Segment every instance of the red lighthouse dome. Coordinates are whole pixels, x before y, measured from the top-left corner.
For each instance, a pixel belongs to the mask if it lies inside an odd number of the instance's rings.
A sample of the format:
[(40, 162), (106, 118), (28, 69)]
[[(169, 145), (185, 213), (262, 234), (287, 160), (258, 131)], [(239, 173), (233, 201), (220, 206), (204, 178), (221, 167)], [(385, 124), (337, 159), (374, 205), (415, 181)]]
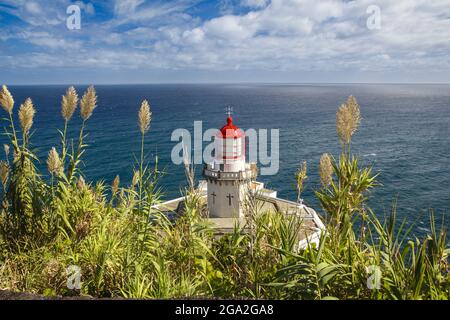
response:
[(243, 130), (233, 124), (233, 120), (230, 114), (227, 119), (227, 124), (221, 128), (218, 132), (215, 140), (216, 146), (216, 155), (215, 159), (220, 163), (225, 164), (224, 171), (240, 171), (245, 165), (245, 134)]
[(219, 136), (223, 139), (228, 139), (232, 138), (235, 139), (240, 138), (244, 136), (244, 132), (238, 127), (233, 124), (233, 120), (231, 116), (228, 116), (227, 120), (227, 124), (220, 129), (220, 131)]

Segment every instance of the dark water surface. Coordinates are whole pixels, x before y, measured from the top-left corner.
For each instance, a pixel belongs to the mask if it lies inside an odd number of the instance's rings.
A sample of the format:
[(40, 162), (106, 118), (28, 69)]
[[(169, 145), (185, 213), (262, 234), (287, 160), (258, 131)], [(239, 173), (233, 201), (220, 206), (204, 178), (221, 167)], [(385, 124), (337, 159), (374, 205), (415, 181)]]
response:
[[(379, 187), (371, 194), (370, 205), (381, 217), (390, 210), (393, 200), (397, 199), (399, 217), (410, 221), (419, 220), (414, 232), (421, 234), (428, 229), (428, 209), (433, 208), (440, 222), (443, 216), (447, 216), (445, 224), (449, 227), (450, 189), (450, 85), (235, 85), (142, 85), (96, 86), (99, 99), (98, 106), (88, 124), (87, 130), (89, 147), (85, 155), (83, 172), (89, 180), (104, 180), (109, 183), (119, 173), (123, 183), (129, 183), (132, 176), (132, 168), (139, 153), (139, 136), (137, 124), (137, 113), (142, 99), (148, 99), (152, 105), (153, 119), (146, 143), (149, 159), (158, 155), (160, 166), (167, 168), (168, 174), (161, 180), (166, 198), (178, 196), (180, 188), (186, 183), (182, 167), (173, 165), (170, 159), (171, 150), (176, 143), (170, 141), (172, 131), (177, 128), (192, 129), (194, 120), (202, 120), (204, 129), (221, 127), (225, 121), (224, 109), (226, 105), (233, 105), (235, 123), (244, 129), (280, 129), (280, 169), (277, 175), (260, 177), (269, 187), (276, 189), (281, 197), (295, 199), (294, 174), (300, 162), (304, 160), (308, 161), (308, 174), (307, 187), (303, 196), (308, 204), (318, 207), (313, 191), (319, 187), (318, 166), (320, 155), (325, 152), (337, 154), (339, 145), (335, 129), (335, 113), (338, 107), (351, 94), (355, 95), (360, 103), (363, 119), (360, 129), (354, 137), (352, 151), (360, 156), (363, 162), (374, 165), (374, 170), (381, 172), (379, 179), (383, 186)], [(32, 98), (37, 109), (32, 140), (43, 165), (48, 149), (59, 144), (58, 129), (62, 129), (63, 123), (60, 113), (60, 99), (67, 86), (21, 86), (9, 87), (16, 100), (16, 107), (28, 96)], [(78, 113), (70, 125), (72, 138), (78, 137), (79, 122)], [(76, 86), (80, 96), (86, 87)], [(6, 142), (4, 135), (0, 142)]]

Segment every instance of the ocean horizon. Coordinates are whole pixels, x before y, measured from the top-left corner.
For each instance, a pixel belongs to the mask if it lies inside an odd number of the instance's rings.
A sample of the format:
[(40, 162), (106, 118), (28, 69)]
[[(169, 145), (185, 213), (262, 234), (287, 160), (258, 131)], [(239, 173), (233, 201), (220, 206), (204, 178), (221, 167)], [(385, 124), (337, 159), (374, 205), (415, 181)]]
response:
[[(308, 163), (308, 177), (303, 197), (306, 203), (321, 212), (320, 206), (313, 193), (321, 186), (318, 174), (319, 157), (326, 152), (337, 156), (340, 148), (335, 128), (335, 115), (338, 108), (351, 95), (356, 96), (361, 107), (362, 123), (352, 141), (352, 152), (359, 156), (363, 164), (371, 164), (379, 176), (380, 185), (370, 194), (369, 205), (379, 217), (387, 215), (396, 201), (399, 219), (416, 224), (413, 234), (422, 235), (429, 230), (428, 211), (434, 210), (438, 223), (443, 222), (449, 228), (448, 209), (450, 205), (450, 125), (450, 84), (268, 84), (252, 83), (198, 84), (157, 84), (97, 85), (98, 105), (87, 125), (87, 147), (82, 169), (87, 181), (104, 181), (109, 184), (118, 173), (122, 184), (130, 184), (139, 150), (139, 135), (136, 116), (142, 100), (148, 99), (153, 113), (151, 127), (146, 142), (147, 158), (152, 165), (157, 155), (160, 168), (167, 172), (160, 183), (165, 199), (178, 197), (186, 181), (183, 167), (174, 165), (170, 157), (172, 148), (179, 142), (171, 142), (171, 133), (178, 128), (193, 130), (194, 121), (203, 121), (203, 129), (219, 128), (225, 124), (225, 106), (232, 105), (234, 123), (243, 129), (280, 129), (280, 166), (277, 175), (257, 177), (269, 187), (277, 191), (280, 197), (295, 200), (296, 196), (294, 174), (302, 160)], [(37, 110), (33, 127), (32, 146), (42, 161), (37, 165), (46, 174), (45, 163), (46, 155), (52, 146), (59, 147), (59, 131), (64, 126), (60, 113), (61, 96), (65, 93), (68, 85), (21, 85), (8, 87), (16, 100), (16, 108), (28, 97), (32, 98)], [(80, 120), (77, 116), (69, 124), (69, 137), (77, 139)], [(80, 96), (85, 89), (86, 85), (75, 85)], [(196, 166), (197, 179), (201, 179), (201, 166)], [(2, 135), (0, 142), (5, 143), (7, 138)]]

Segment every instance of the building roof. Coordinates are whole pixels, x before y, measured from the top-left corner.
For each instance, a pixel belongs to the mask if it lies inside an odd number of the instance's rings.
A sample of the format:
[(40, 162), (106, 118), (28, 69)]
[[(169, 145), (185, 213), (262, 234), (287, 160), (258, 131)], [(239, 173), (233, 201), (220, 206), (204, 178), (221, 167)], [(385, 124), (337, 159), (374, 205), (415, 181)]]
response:
[[(299, 206), (294, 202), (274, 197), (265, 196), (261, 194), (257, 194), (258, 207), (261, 212), (280, 212), (289, 215), (296, 215), (300, 217), (302, 221), (302, 225), (298, 234), (298, 241), (304, 245), (310, 242), (318, 242), (321, 230), (323, 230), (324, 226), (316, 212), (313, 209), (306, 206)], [(248, 231), (246, 218), (208, 218), (208, 221), (211, 223), (216, 235), (218, 236), (233, 232), (234, 228), (239, 225), (243, 232)], [(176, 219), (177, 215), (182, 215), (184, 211), (184, 197), (180, 197), (163, 203), (157, 206), (157, 209), (164, 213), (169, 217)], [(203, 191), (200, 191), (200, 197), (206, 201), (207, 194)], [(206, 202), (205, 204), (204, 212), (207, 217)]]
[(238, 127), (233, 124), (233, 120), (231, 116), (227, 116), (227, 124), (221, 128), (219, 133), (219, 137), (225, 139), (233, 138), (236, 139), (244, 136), (244, 132)]

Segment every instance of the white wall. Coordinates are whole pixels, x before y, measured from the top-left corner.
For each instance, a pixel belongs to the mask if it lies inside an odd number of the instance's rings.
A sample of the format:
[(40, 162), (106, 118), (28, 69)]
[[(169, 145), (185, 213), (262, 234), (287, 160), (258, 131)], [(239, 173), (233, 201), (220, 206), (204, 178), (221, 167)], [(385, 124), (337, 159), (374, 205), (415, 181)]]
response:
[[(221, 183), (207, 182), (207, 194), (208, 202), (209, 214), (211, 218), (227, 218), (238, 217), (242, 216), (242, 203), (244, 199), (245, 193), (245, 183), (240, 183), (236, 184), (232, 181), (222, 181)], [(229, 204), (229, 200), (228, 195), (232, 195), (231, 202), (231, 207)], [(217, 196), (213, 196), (214, 193)]]

